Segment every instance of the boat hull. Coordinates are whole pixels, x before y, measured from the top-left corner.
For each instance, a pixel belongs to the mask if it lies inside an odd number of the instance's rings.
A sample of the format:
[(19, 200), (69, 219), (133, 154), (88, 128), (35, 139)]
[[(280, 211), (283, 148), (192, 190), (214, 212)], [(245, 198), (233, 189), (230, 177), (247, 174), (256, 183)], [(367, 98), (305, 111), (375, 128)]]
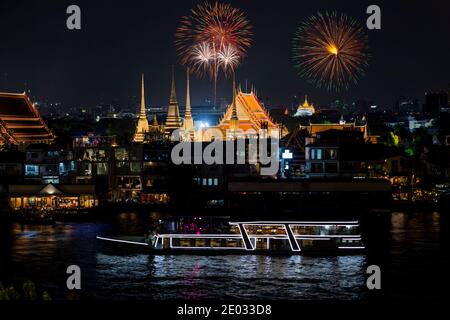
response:
[(166, 249), (162, 248), (155, 248), (145, 242), (143, 238), (139, 240), (135, 238), (133, 240), (129, 237), (117, 237), (113, 238), (97, 237), (103, 252), (108, 254), (126, 254), (124, 255), (135, 254), (162, 255), (187, 255), (210, 256), (239, 255), (253, 255), (276, 256), (291, 256), (295, 255), (310, 256), (327, 256), (350, 255), (360, 255), (366, 252), (366, 248), (352, 248), (344, 249), (340, 248), (318, 249), (310, 249), (298, 251), (286, 250), (275, 250), (263, 249), (247, 250), (244, 248), (223, 249), (205, 248), (170, 248)]

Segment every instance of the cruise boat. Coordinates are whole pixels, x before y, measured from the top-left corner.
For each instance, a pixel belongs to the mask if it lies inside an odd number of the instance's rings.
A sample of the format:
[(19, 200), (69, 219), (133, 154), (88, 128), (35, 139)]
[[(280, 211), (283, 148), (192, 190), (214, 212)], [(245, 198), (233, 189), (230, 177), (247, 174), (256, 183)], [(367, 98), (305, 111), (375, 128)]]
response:
[(365, 250), (359, 228), (359, 221), (253, 221), (249, 222), (239, 221), (237, 222), (228, 222), (228, 227), (226, 231), (221, 228), (221, 232), (213, 233), (203, 232), (194, 228), (193, 232), (182, 232), (160, 233), (154, 232), (146, 238), (116, 237), (97, 237), (100, 241), (121, 246), (133, 246), (157, 254), (298, 254), (348, 254), (359, 253)]

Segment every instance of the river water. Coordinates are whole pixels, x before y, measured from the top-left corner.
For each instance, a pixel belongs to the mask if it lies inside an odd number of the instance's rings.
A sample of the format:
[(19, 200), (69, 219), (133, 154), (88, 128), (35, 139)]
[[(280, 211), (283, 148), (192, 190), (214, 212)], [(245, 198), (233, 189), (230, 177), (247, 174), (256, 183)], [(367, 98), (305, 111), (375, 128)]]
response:
[[(241, 256), (153, 256), (137, 254), (126, 255), (103, 252), (94, 237), (101, 234), (116, 233), (134, 235), (142, 235), (153, 215), (144, 216), (125, 212), (109, 223), (59, 223), (55, 226), (30, 226), (23, 228), (16, 224), (3, 227), (0, 257), (0, 282), (20, 287), (27, 280), (33, 280), (40, 290), (47, 290), (54, 299), (123, 299), (143, 300), (188, 299), (197, 300), (218, 299), (317, 300), (337, 299), (343, 300), (400, 299), (441, 299), (448, 297), (445, 284), (449, 282), (450, 264), (448, 242), (448, 221), (445, 215), (437, 213), (392, 213), (387, 232), (380, 232), (380, 239), (374, 238), (375, 246), (365, 255), (329, 257), (312, 257), (302, 256), (280, 257), (247, 255)], [(366, 268), (372, 264), (380, 265), (382, 273), (382, 290), (375, 292), (366, 289)], [(71, 292), (66, 289), (66, 268), (70, 265), (78, 265), (82, 271), (82, 289), (78, 292)]]

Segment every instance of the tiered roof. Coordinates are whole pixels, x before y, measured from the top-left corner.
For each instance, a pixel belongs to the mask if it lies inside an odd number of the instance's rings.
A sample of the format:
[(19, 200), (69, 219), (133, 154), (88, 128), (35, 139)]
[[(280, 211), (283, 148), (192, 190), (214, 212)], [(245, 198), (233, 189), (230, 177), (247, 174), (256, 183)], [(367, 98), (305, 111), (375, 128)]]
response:
[(37, 110), (26, 94), (0, 93), (0, 130), (2, 138), (0, 141), (6, 141), (13, 144), (46, 143), (51, 143), (55, 137), (47, 126)]
[[(239, 129), (246, 131), (252, 129), (258, 132), (266, 126), (268, 130), (278, 129), (278, 126), (261, 103), (253, 92), (249, 93), (243, 93), (240, 89), (236, 97), (236, 111), (239, 122)], [(233, 104), (230, 104), (224, 116), (220, 121), (218, 126), (223, 130), (229, 130), (231, 126), (231, 121), (233, 114)]]

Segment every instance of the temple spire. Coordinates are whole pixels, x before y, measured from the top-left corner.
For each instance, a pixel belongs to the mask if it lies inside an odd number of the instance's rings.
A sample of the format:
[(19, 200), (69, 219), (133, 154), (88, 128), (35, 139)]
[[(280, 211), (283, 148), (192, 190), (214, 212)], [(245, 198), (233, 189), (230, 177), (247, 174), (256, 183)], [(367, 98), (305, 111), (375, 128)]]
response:
[(186, 131), (190, 131), (192, 133), (194, 129), (194, 123), (192, 115), (191, 107), (190, 94), (190, 87), (189, 68), (187, 71), (187, 83), (186, 102), (186, 108), (184, 120), (184, 128)]
[(186, 102), (186, 110), (185, 117), (192, 117), (191, 109), (190, 92), (190, 83), (189, 72), (189, 68), (187, 71), (187, 85)]
[(170, 104), (178, 104), (176, 92), (175, 79), (174, 71), (174, 67), (172, 64), (172, 82), (171, 89)]
[(235, 77), (233, 74), (233, 92), (232, 109), (232, 113), (231, 120), (238, 120), (237, 111), (236, 100), (237, 96), (236, 92)]
[(153, 116), (152, 121), (152, 125), (153, 127), (157, 127), (159, 126), (156, 113), (154, 113)]
[(182, 123), (180, 117), (179, 109), (178, 104), (176, 93), (175, 80), (174, 70), (174, 66), (172, 66), (172, 78), (171, 91), (168, 109), (167, 117), (165, 126), (165, 130), (166, 134), (170, 134), (175, 130), (181, 127)]
[(138, 121), (136, 126), (135, 133), (133, 139), (134, 142), (138, 142), (140, 143), (144, 142), (145, 138), (145, 134), (149, 132), (149, 126), (146, 114), (145, 101), (145, 90), (144, 79), (144, 75), (142, 72), (141, 79), (141, 102), (140, 113)]
[(237, 132), (239, 129), (240, 125), (237, 110), (237, 95), (236, 88), (235, 77), (233, 74), (233, 93), (232, 108), (232, 112), (230, 120), (230, 125), (229, 129), (230, 129), (231, 138), (236, 139), (237, 137)]
[(144, 79), (144, 75), (142, 72), (141, 79), (141, 104), (140, 113), (140, 117), (146, 117), (145, 100), (145, 92)]

